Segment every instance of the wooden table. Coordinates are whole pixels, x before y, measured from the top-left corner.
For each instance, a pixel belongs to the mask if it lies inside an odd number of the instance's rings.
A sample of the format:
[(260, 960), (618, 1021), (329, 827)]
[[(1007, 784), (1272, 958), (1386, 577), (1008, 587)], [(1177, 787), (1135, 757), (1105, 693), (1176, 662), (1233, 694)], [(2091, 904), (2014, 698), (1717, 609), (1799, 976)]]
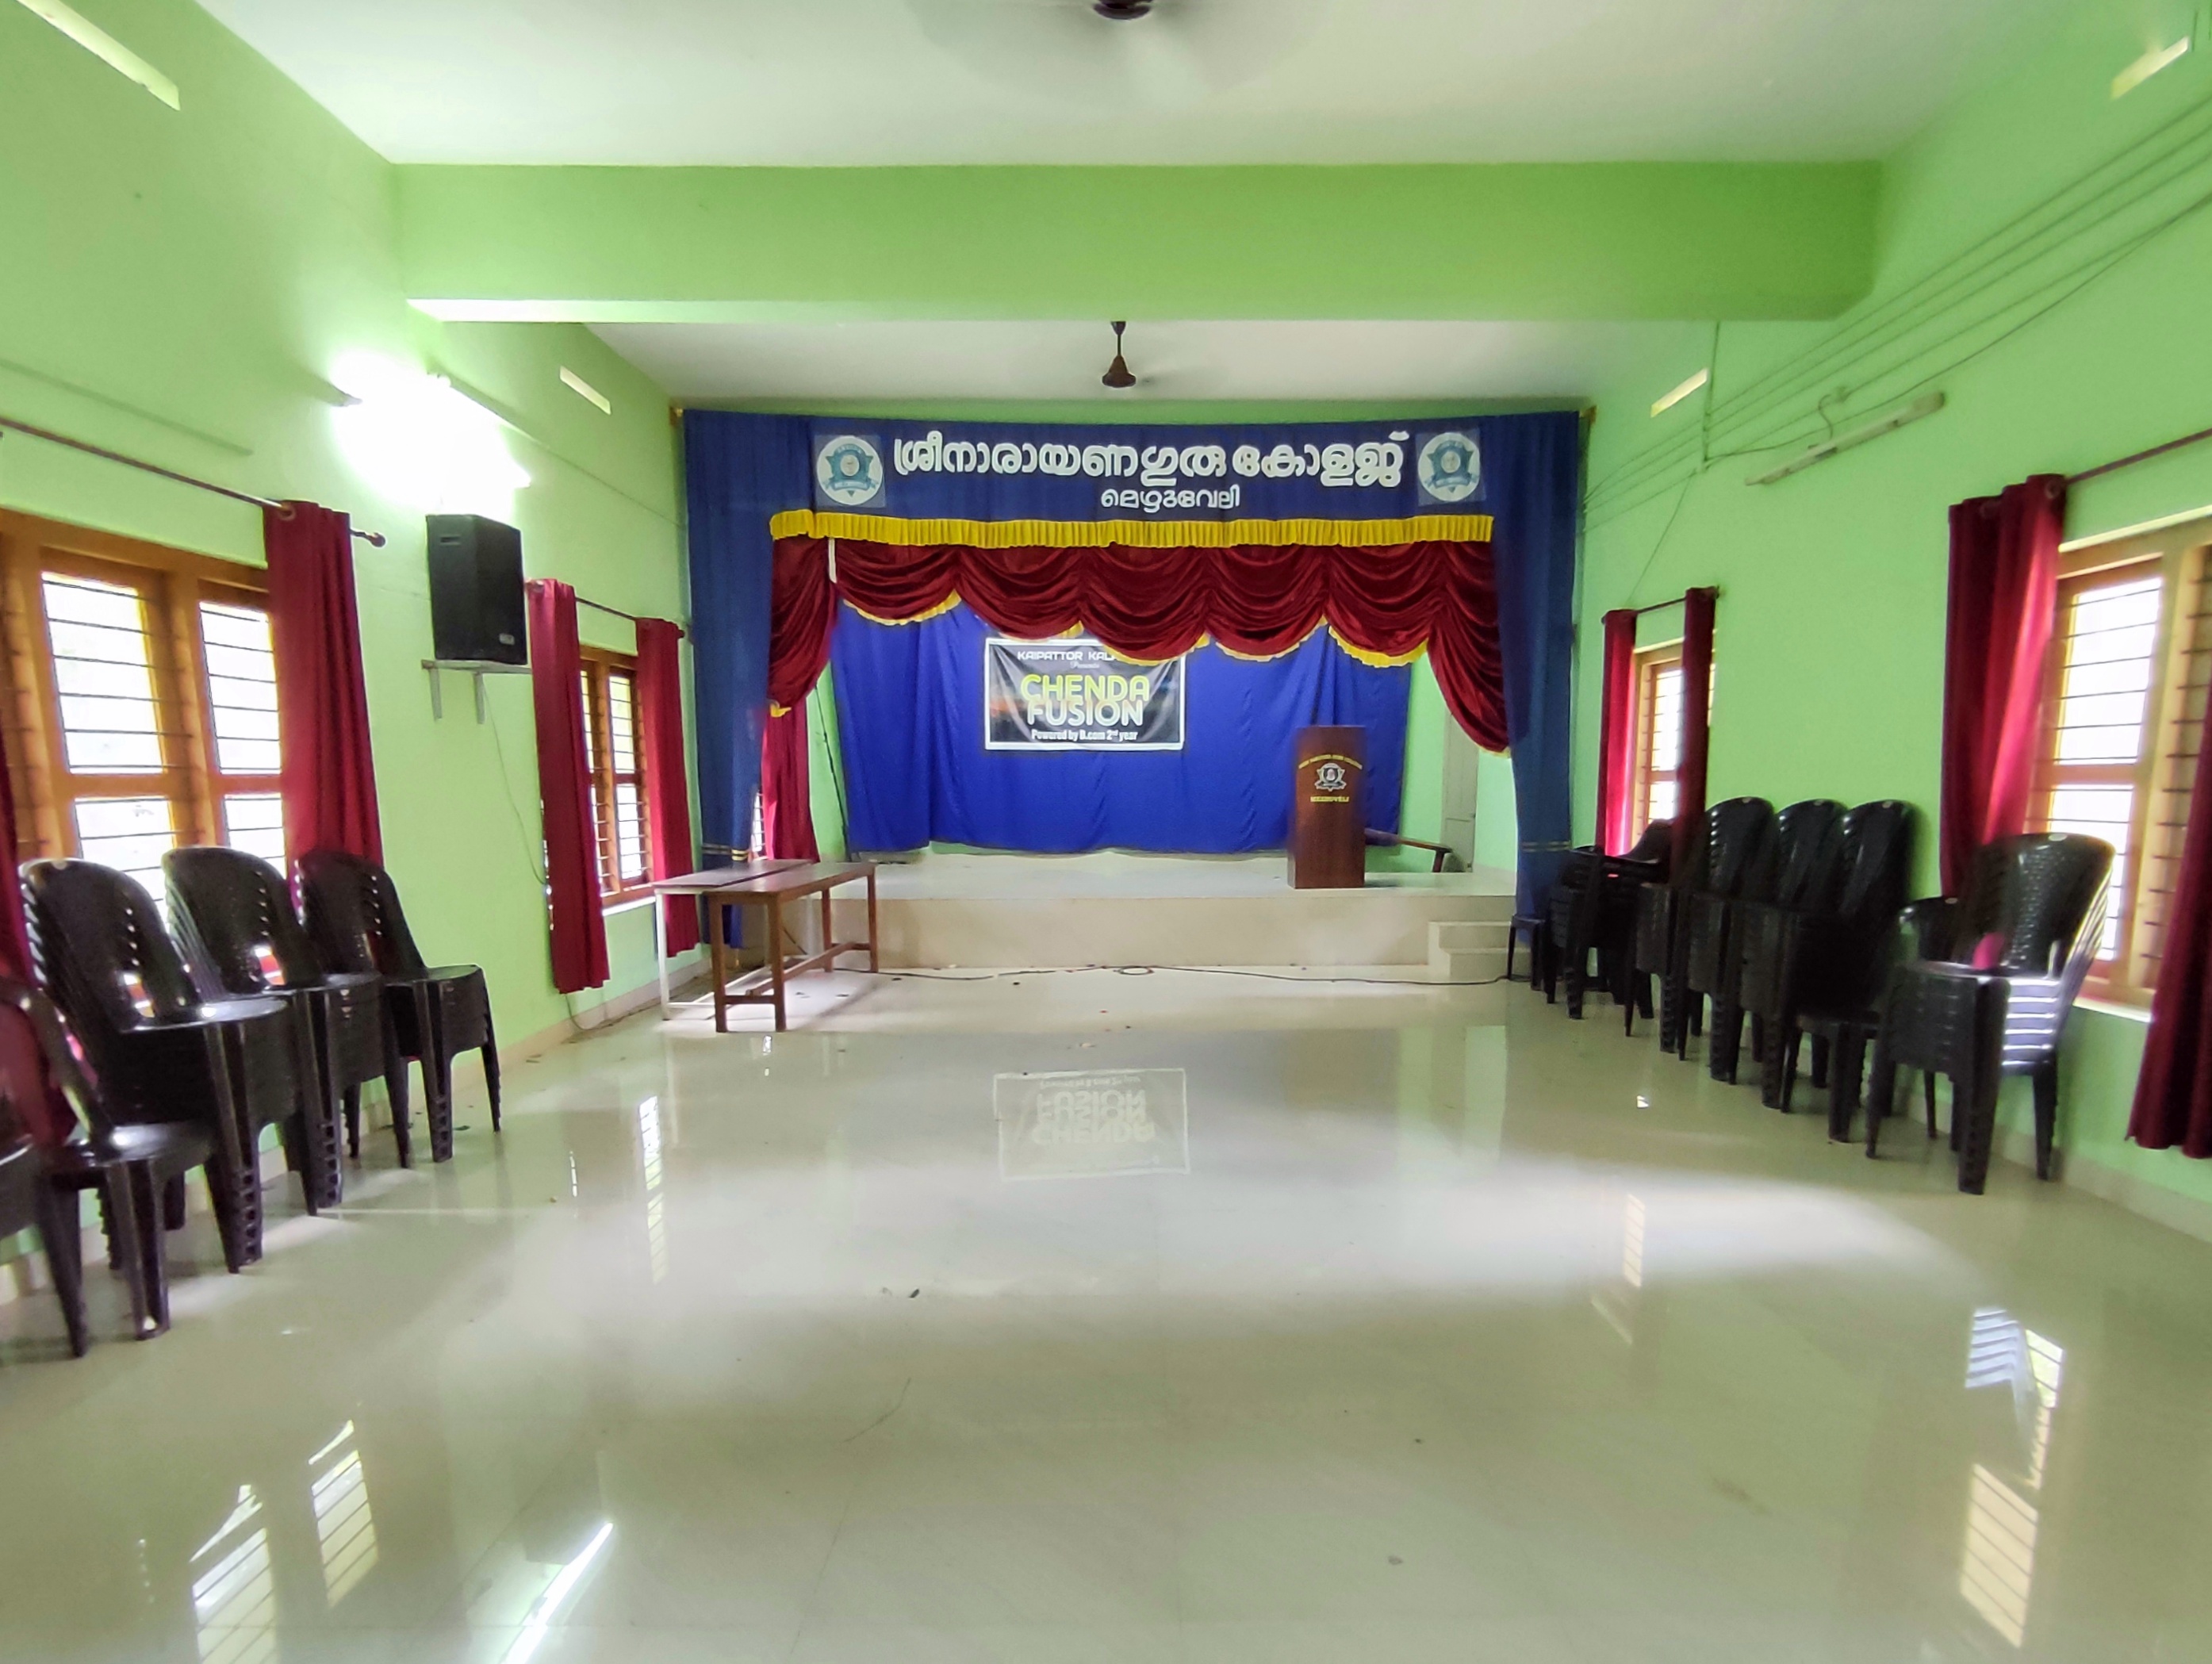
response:
[[(726, 1033), (726, 1011), (731, 1005), (772, 1005), (778, 1032), (787, 1029), (786, 987), (789, 978), (809, 970), (829, 968), (845, 953), (866, 953), (870, 971), (878, 970), (876, 867), (871, 863), (811, 863), (777, 859), (706, 871), (655, 883), (661, 995), (664, 1016), (672, 1011), (665, 960), (665, 911), (671, 898), (707, 903), (716, 1031)], [(767, 992), (730, 993), (728, 955), (738, 945), (725, 939), (726, 908), (757, 905), (765, 909), (768, 962), (764, 969)], [(785, 956), (783, 928), (784, 905), (819, 896), (823, 948), (811, 955)], [(832, 890), (844, 884), (860, 882), (866, 886), (867, 932), (866, 941), (837, 941), (832, 920)]]

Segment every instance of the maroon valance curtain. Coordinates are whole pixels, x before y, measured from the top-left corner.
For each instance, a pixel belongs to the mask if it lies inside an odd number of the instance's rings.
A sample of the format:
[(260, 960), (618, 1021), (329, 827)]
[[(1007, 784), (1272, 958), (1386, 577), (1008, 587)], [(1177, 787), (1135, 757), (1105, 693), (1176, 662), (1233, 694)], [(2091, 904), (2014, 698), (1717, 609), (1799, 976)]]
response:
[(1598, 814), (1595, 842), (1600, 853), (1618, 855), (1627, 852), (1633, 841), (1634, 712), (1635, 708), (1634, 659), (1638, 614), (1632, 610), (1616, 610), (1603, 615), (1603, 653), (1598, 762)]
[(1990, 841), (2025, 830), (2039, 729), (2039, 706), (2046, 652), (2055, 622), (2058, 556), (2065, 502), (2065, 481), (2045, 474), (2008, 488), (1997, 496), (1966, 500), (1952, 507), (1940, 805), (1940, 878), (1946, 896), (1961, 895), (1976, 852)]
[(1706, 797), (1710, 744), (1710, 706), (1715, 623), (1718, 589), (1709, 587), (1686, 591), (1681, 666), (1681, 730), (1677, 774), (1677, 798), (1672, 848), (1673, 871), (1683, 871), (1698, 835)]
[(838, 540), (834, 586), (819, 538), (780, 540), (773, 574), (769, 697), (775, 706), (795, 706), (825, 665), (837, 600), (890, 622), (921, 618), (957, 600), (1007, 635), (1040, 640), (1082, 628), (1128, 658), (1154, 662), (1182, 655), (1208, 637), (1232, 653), (1261, 658), (1288, 652), (1325, 622), (1354, 650), (1401, 659), (1425, 647), (1449, 709), (1480, 746), (1502, 752), (1508, 744), (1494, 571), (1487, 543), (1428, 542), (1367, 549), (1299, 545), (1181, 549), (906, 547)]
[(313, 849), (337, 849), (381, 865), (380, 830), (347, 515), (311, 503), (296, 501), (264, 510), (264, 526), (270, 629), (276, 662), (283, 820), (287, 854), (295, 859)]
[(587, 765), (574, 590), (558, 580), (537, 580), (527, 585), (529, 647), (544, 841), (553, 973), (556, 990), (569, 993), (605, 983), (610, 973), (599, 879), (592, 787)]
[[(641, 616), (636, 622), (635, 687), (641, 754), (644, 761), (649, 876), (657, 881), (682, 876), (697, 869), (690, 817), (679, 645), (684, 631), (670, 621)], [(665, 950), (672, 955), (695, 947), (702, 938), (696, 906), (669, 905)]]
[(2147, 1149), (2179, 1148), (2191, 1157), (2212, 1157), (2212, 710), (2208, 712), (2191, 795), (2177, 881), (2165, 931), (2150, 1027), (2131, 1113), (2129, 1136)]

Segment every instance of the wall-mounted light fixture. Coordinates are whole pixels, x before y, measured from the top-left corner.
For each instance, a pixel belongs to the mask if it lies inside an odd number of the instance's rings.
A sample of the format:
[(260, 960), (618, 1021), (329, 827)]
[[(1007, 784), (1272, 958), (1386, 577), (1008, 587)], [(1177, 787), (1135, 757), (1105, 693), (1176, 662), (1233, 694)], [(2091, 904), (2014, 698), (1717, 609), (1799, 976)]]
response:
[(559, 380), (573, 392), (607, 416), (612, 413), (611, 401), (580, 375), (564, 366), (559, 369)]
[(61, 0), (19, 0), (24, 7), (173, 110), (180, 110), (180, 94), (174, 82)]
[(330, 380), (355, 402), (332, 413), (341, 446), (352, 465), (377, 492), (392, 501), (425, 513), (475, 513), (513, 523), (515, 495), (531, 483), (531, 477), (515, 460), (507, 446), (506, 424), (499, 416), (456, 389), (447, 379), (390, 360), (362, 354), (336, 367)]
[(1660, 416), (1707, 385), (1711, 378), (1710, 367), (1699, 370), (1665, 394), (1650, 407), (1650, 415), (1654, 417)]
[(2149, 50), (2119, 72), (2111, 83), (2111, 97), (2115, 100), (2124, 97), (2189, 52), (2192, 45), (2192, 36), (2185, 35), (2171, 44)]
[(1940, 411), (1945, 406), (1946, 396), (1940, 391), (1929, 392), (1883, 416), (1813, 446), (1782, 465), (1747, 480), (1747, 484), (1761, 485), (1774, 483)]

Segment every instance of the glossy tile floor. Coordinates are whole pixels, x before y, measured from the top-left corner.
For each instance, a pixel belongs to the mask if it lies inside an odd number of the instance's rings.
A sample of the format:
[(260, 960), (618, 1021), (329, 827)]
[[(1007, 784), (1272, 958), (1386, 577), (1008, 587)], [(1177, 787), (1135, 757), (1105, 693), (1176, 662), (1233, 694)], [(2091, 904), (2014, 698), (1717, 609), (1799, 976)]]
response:
[(281, 1223), (261, 1267), (226, 1278), (203, 1218), (188, 1230), (174, 1333), (51, 1362), (52, 1302), (40, 1296), (0, 1311), (0, 1654), (10, 1659), (625, 1661), (1698, 1661), (2197, 1660), (2212, 1656), (2201, 1547), (2212, 1527), (2212, 1248), (2002, 1166), (1984, 1199), (1962, 1199), (1920, 1139), (1875, 1164), (1596, 1019), (1574, 1025), (1518, 988), (1468, 992), (1091, 973), (961, 983), (847, 978), (820, 987), (811, 1033), (723, 1037), (647, 1016), (514, 1071), (508, 1129), (495, 1145), (477, 1108), (449, 1169), (360, 1175), (342, 1217)]

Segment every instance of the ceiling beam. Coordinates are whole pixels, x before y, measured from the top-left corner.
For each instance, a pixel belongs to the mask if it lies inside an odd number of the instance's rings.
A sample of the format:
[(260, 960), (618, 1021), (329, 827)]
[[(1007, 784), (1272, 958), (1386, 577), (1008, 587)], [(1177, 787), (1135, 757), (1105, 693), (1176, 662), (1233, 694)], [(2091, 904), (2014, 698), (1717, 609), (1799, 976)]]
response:
[(409, 165), (395, 170), (404, 282), (417, 305), (442, 317), (618, 322), (787, 319), (1087, 318), (1624, 319), (1827, 318), (1865, 295), (1875, 268), (1877, 164), (1607, 163), (1212, 167), (609, 168)]

